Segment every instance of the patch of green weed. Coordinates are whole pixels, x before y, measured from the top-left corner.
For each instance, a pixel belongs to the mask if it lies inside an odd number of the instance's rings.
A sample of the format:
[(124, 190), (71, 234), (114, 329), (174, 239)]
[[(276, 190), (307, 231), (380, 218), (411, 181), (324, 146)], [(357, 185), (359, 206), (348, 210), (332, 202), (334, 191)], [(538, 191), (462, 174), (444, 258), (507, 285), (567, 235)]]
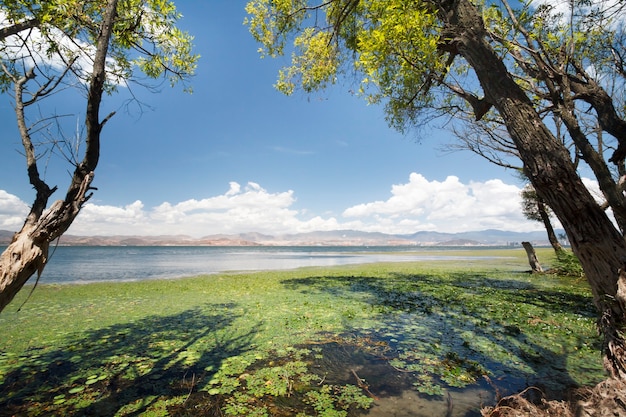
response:
[[(527, 268), (523, 249), (496, 251), (476, 251), (477, 259), (459, 263), (442, 261), (367, 265), (244, 274), (225, 274), (175, 280), (79, 285), (40, 285), (20, 312), (15, 311), (30, 289), (26, 288), (0, 316), (3, 337), (0, 343), (0, 404), (8, 415), (84, 415), (103, 410), (109, 415), (188, 415), (215, 410), (233, 415), (285, 415), (338, 416), (353, 415), (370, 403), (383, 374), (401, 376), (403, 383), (425, 395), (442, 396), (447, 390), (479, 384), (485, 374), (496, 384), (507, 379), (545, 386), (556, 392), (570, 386), (596, 383), (604, 377), (599, 357), (599, 340), (595, 332), (595, 313), (587, 285), (581, 280), (523, 273)], [(549, 256), (549, 251), (537, 250), (541, 259)], [(363, 360), (357, 369), (351, 362)], [(365, 371), (375, 369), (363, 379)]]

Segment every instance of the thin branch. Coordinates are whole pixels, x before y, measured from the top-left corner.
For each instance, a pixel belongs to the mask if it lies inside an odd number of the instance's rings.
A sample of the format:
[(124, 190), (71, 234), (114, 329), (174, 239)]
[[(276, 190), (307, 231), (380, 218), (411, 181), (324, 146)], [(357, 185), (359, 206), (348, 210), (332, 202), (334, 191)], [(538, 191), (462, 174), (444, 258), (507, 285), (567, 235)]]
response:
[(56, 89), (63, 79), (70, 71), (77, 58), (75, 56), (70, 62), (59, 76), (53, 77), (48, 78), (47, 82), (42, 85), (36, 92), (32, 94), (30, 99), (24, 102), (24, 106), (28, 106), (34, 103), (39, 99), (48, 95), (56, 90)]
[(472, 107), (476, 121), (481, 120), (487, 112), (491, 109), (493, 105), (484, 99), (480, 99), (473, 94), (467, 92), (458, 86), (452, 85), (442, 82), (442, 85), (444, 85), (458, 96), (462, 98)]

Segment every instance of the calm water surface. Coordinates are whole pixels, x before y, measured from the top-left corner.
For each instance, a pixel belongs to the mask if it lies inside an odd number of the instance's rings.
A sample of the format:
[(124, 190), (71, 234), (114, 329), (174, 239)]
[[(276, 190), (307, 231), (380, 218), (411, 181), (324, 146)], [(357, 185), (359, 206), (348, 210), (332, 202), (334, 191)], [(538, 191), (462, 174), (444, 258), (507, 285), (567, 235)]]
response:
[[(459, 256), (437, 256), (429, 253), (429, 248), (401, 247), (161, 247), (65, 247), (50, 248), (51, 256), (40, 281), (44, 283), (83, 283), (99, 281), (126, 281), (159, 278), (172, 278), (232, 271), (280, 270), (316, 266), (332, 266), (380, 262), (403, 262), (445, 259), (461, 260), (470, 258)], [(433, 249), (441, 251), (442, 247), (438, 247)]]

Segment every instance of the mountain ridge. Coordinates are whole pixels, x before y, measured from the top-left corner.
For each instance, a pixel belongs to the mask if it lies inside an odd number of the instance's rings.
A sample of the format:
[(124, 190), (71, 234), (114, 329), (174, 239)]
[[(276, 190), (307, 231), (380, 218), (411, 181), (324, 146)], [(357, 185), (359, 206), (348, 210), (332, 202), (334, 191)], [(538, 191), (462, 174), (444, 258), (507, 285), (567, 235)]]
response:
[[(550, 245), (545, 231), (525, 232), (515, 232), (492, 229), (477, 231), (450, 233), (427, 231), (422, 231), (409, 234), (387, 234), (379, 232), (367, 232), (352, 230), (318, 231), (292, 234), (271, 235), (254, 232), (231, 234), (214, 234), (196, 238), (185, 235), (125, 236), (126, 235), (98, 236), (82, 236), (67, 234), (62, 236), (59, 242), (60, 246), (518, 246), (523, 241), (528, 241), (537, 246)], [(9, 245), (14, 232), (0, 230), (0, 245)]]

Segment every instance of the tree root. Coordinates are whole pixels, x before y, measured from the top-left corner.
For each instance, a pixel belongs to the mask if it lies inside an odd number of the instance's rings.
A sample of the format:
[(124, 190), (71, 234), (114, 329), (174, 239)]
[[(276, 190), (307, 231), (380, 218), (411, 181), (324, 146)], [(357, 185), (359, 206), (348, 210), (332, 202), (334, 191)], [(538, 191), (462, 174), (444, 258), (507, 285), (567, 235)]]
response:
[(501, 399), (496, 406), (484, 408), (481, 412), (483, 417), (602, 417), (626, 417), (626, 383), (613, 378), (609, 378), (592, 388), (579, 389), (573, 392), (570, 399), (565, 401), (546, 400), (542, 392), (535, 388), (529, 388), (518, 394), (512, 395)]

